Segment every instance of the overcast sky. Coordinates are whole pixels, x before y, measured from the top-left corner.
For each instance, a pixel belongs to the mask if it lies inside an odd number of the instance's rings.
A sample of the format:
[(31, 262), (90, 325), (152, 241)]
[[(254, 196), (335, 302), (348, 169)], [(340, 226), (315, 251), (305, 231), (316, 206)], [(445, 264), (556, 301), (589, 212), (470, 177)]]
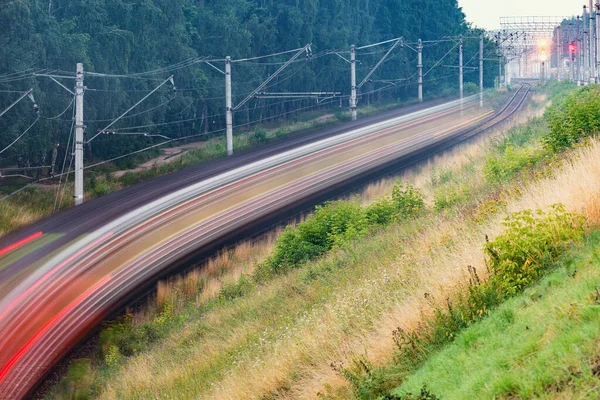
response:
[(487, 29), (497, 29), (501, 26), (499, 21), (500, 17), (514, 16), (570, 16), (582, 13), (582, 8), (585, 3), (589, 6), (589, 0), (480, 0), (458, 0), (459, 5), (462, 7), (468, 21), (479, 27)]

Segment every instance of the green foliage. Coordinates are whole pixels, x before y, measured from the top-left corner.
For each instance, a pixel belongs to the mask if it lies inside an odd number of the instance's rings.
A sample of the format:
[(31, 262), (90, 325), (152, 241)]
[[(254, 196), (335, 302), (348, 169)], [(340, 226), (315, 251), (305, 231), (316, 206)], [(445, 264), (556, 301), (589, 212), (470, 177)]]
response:
[[(408, 331), (398, 328), (392, 334), (396, 346), (395, 363), (390, 367), (375, 368), (363, 360), (358, 360), (350, 367), (340, 371), (352, 386), (358, 397), (367, 399), (376, 398), (389, 391), (390, 384), (396, 386), (402, 383), (407, 375), (425, 362), (433, 352), (442, 348), (454, 340), (458, 334), (476, 322), (489, 315), (491, 311), (504, 301), (520, 292), (527, 286), (536, 281), (576, 242), (580, 242), (583, 238), (584, 217), (566, 212), (563, 206), (555, 205), (548, 214), (540, 211), (524, 211), (513, 214), (506, 219), (504, 232), (493, 241), (487, 243), (484, 249), (489, 258), (488, 267), (491, 275), (487, 281), (481, 280), (475, 268), (468, 266), (470, 278), (466, 290), (447, 300), (444, 307), (436, 307), (433, 317), (427, 320), (414, 331)], [(510, 324), (515, 318), (514, 313), (507, 312), (501, 315), (506, 324)], [(389, 398), (398, 398), (392, 393)]]
[(411, 186), (404, 187), (398, 183), (393, 189), (390, 197), (385, 197), (366, 207), (361, 207), (356, 201), (336, 201), (327, 203), (323, 206), (318, 206), (313, 214), (295, 227), (289, 225), (278, 239), (273, 255), (260, 265), (256, 274), (257, 279), (262, 280), (295, 268), (335, 247), (341, 247), (355, 239), (362, 237), (375, 228), (414, 216), (424, 209), (423, 197), (419, 190)]
[[(70, 109), (61, 118), (47, 119), (62, 113), (68, 107), (71, 97), (51, 80), (14, 74), (28, 69), (74, 71), (76, 63), (83, 62), (85, 71), (124, 75), (156, 70), (199, 57), (224, 57), (228, 55), (236, 59), (281, 52), (311, 43), (315, 52), (349, 47), (353, 43), (371, 43), (400, 36), (430, 40), (469, 32), (464, 15), (453, 0), (414, 2), (375, 0), (366, 5), (362, 0), (338, 1), (268, 2), (253, 0), (204, 1), (183, 0), (156, 1), (98, 0), (74, 1), (21, 0), (4, 2), (0, 9), (0, 49), (0, 76), (9, 77), (2, 82), (4, 90), (22, 91), (32, 87), (43, 118), (30, 132), (3, 156), (21, 165), (48, 165), (54, 145), (60, 142), (59, 161), (66, 154), (70, 123)], [(206, 134), (224, 129), (221, 77), (217, 71), (196, 65), (173, 70), (178, 91), (160, 90), (145, 101), (141, 108), (114, 128), (146, 126), (145, 130), (175, 138)], [(151, 90), (169, 74), (165, 71), (139, 79), (86, 77), (86, 84), (94, 93), (86, 97), (85, 114), (88, 133), (96, 132)], [(284, 73), (273, 90), (279, 92), (334, 91), (347, 86), (347, 74), (336, 56), (316, 57), (304, 68)], [(303, 99), (292, 102), (253, 100), (234, 114), (234, 125), (242, 125), (283, 115), (292, 115), (293, 110), (316, 106), (312, 99)], [(101, 136), (86, 148), (86, 159), (107, 159), (156, 144), (156, 138), (140, 136)], [(33, 120), (31, 105), (23, 101), (0, 120), (0, 149), (17, 137)], [(248, 63), (234, 71), (234, 95), (238, 101), (274, 70), (268, 63)], [(392, 90), (376, 91), (373, 83), (366, 83), (364, 105), (413, 97), (415, 88), (399, 86)], [(395, 79), (412, 74), (412, 67), (403, 55), (400, 62), (384, 64), (376, 73), (377, 79)], [(443, 88), (456, 92), (456, 82), (444, 79), (443, 70), (430, 73), (432, 84), (427, 86), (428, 93), (436, 93)], [(424, 54), (424, 64), (432, 64), (446, 53), (451, 44), (433, 47)], [(0, 95), (0, 110), (12, 103), (17, 94)], [(485, 68), (486, 86), (493, 84), (493, 69)], [(380, 55), (364, 55), (363, 64), (372, 65)], [(465, 52), (476, 52), (477, 43), (465, 42)], [(131, 168), (136, 164), (126, 159), (118, 162), (120, 168)], [(335, 99), (317, 107), (338, 107)]]
[(553, 104), (546, 112), (545, 117), (548, 123), (550, 131), (544, 139), (545, 144), (554, 152), (570, 147), (585, 137), (597, 134), (600, 128), (600, 87), (597, 85), (590, 85), (579, 89)]
[(267, 142), (268, 140), (266, 129), (258, 128), (254, 130), (254, 132), (250, 135), (249, 140), (249, 142), (250, 146), (254, 146), (263, 144)]
[(90, 196), (95, 197), (99, 197), (108, 194), (117, 190), (120, 188), (120, 185), (108, 176), (102, 179), (97, 179), (95, 175), (91, 175), (91, 178), (86, 183), (85, 192)]
[(456, 205), (460, 203), (463, 198), (464, 198), (462, 188), (456, 185), (442, 187), (434, 191), (434, 209), (438, 212)]
[(220, 293), (220, 297), (226, 300), (232, 300), (243, 296), (251, 291), (254, 286), (251, 280), (244, 275), (243, 275), (235, 282), (229, 283), (224, 285), (221, 289)]
[(453, 180), (453, 172), (451, 168), (447, 168), (441, 167), (443, 168), (433, 168), (431, 175), (431, 183), (433, 187), (443, 185), (449, 183)]
[(289, 134), (291, 129), (283, 127), (285, 128), (280, 128), (276, 130), (275, 131), (274, 133), (275, 137), (283, 137)]
[(90, 359), (75, 359), (70, 362), (67, 372), (62, 378), (55, 389), (59, 394), (54, 396), (55, 399), (84, 400), (91, 399), (93, 396), (93, 385), (94, 381), (93, 372)]
[(426, 384), (423, 385), (418, 394), (413, 394), (409, 392), (405, 394), (387, 394), (382, 397), (383, 400), (440, 400), (440, 397), (435, 395), (428, 389)]
[(381, 370), (373, 366), (363, 357), (353, 358), (351, 365), (345, 368), (339, 368), (339, 373), (351, 384), (355, 397), (361, 399), (373, 399), (381, 396), (385, 396), (394, 385), (390, 380), (388, 375)]
[(365, 234), (368, 226), (367, 220), (361, 207), (358, 203), (349, 201), (335, 201), (317, 207), (314, 213), (296, 227), (288, 226), (282, 235), (278, 238), (276, 247), (272, 256), (259, 267), (259, 272), (262, 270), (270, 274), (278, 274), (298, 266), (315, 257), (324, 253), (337, 245), (341, 245), (347, 241)]
[(478, 93), (480, 89), (479, 88), (478, 84), (477, 84), (473, 82), (468, 82), (464, 84), (464, 94), (468, 96), (468, 95), (472, 95)]
[(546, 154), (545, 149), (535, 147), (517, 148), (508, 142), (503, 144), (504, 150), (501, 154), (492, 155), (488, 156), (483, 169), (486, 180), (490, 183), (499, 183), (508, 181), (527, 168), (531, 167), (538, 163)]
[(393, 187), (392, 194), (392, 201), (399, 218), (405, 218), (413, 216), (417, 214), (424, 209), (424, 205), (423, 194), (416, 188), (410, 185), (404, 187), (400, 184), (398, 184)]
[(339, 121), (342, 122), (346, 122), (351, 120), (352, 118), (351, 114), (348, 112), (341, 111), (337, 111), (335, 114), (335, 118)]
[(489, 258), (488, 266), (492, 274), (491, 283), (495, 285), (499, 290), (508, 295), (513, 295), (539, 278), (544, 271), (562, 254), (568, 249), (571, 244), (583, 238), (583, 231), (584, 217), (566, 212), (562, 205), (555, 205), (548, 214), (541, 212), (523, 211), (512, 215), (504, 222), (505, 232), (493, 241), (486, 244), (485, 251)]
[(511, 146), (519, 149), (544, 137), (548, 131), (548, 127), (544, 118), (534, 118), (536, 119), (531, 119), (525, 124), (511, 128), (506, 134), (502, 136), (499, 142), (494, 146), (499, 154), (505, 151), (507, 147)]
[[(600, 334), (598, 298), (598, 290), (600, 286), (599, 261), (600, 232), (596, 231), (586, 238), (584, 245), (574, 248), (547, 277), (491, 312), (489, 317), (474, 324), (456, 336), (453, 343), (430, 355), (425, 363), (407, 377), (396, 393), (418, 390), (422, 382), (430, 382), (433, 390), (443, 398), (486, 398), (597, 398), (600, 391), (598, 387), (598, 374), (600, 364), (598, 356), (598, 338)], [(455, 371), (461, 371), (461, 379), (456, 379)]]

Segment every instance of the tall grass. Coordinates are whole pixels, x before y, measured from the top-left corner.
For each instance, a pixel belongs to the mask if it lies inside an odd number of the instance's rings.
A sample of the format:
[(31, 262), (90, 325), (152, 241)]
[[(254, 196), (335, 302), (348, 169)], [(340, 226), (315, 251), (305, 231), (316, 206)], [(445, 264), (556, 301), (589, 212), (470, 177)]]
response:
[[(597, 231), (586, 239), (584, 246), (575, 246), (551, 274), (536, 285), (527, 289), (524, 293), (507, 302), (491, 313), (489, 317), (460, 333), (452, 345), (435, 354), (404, 383), (396, 392), (413, 391), (426, 382), (433, 392), (445, 399), (484, 398), (599, 398), (598, 378), (600, 371), (600, 362), (598, 342), (600, 327), (596, 322), (600, 316), (598, 288), (600, 284), (598, 249), (600, 237)], [(457, 379), (456, 371), (460, 371), (460, 379)]]
[[(353, 239), (332, 249), (322, 256), (263, 283), (244, 278), (233, 285), (221, 285), (205, 300), (181, 301), (198, 295), (208, 284), (199, 285), (198, 271), (188, 279), (193, 283), (163, 283), (154, 312), (128, 324), (130, 328), (118, 339), (110, 339), (104, 357), (108, 359), (96, 384), (99, 392), (91, 392), (105, 398), (183, 397), (188, 398), (306, 398), (327, 397), (350, 398), (353, 393), (348, 381), (339, 372), (360, 358), (367, 365), (383, 365), (391, 361), (395, 344), (392, 332), (399, 327), (408, 332), (415, 330), (427, 315), (434, 315), (436, 302), (442, 302), (468, 279), (467, 265), (485, 272), (484, 237), (494, 238), (502, 232), (502, 219), (507, 208), (523, 209), (519, 199), (523, 191), (515, 192), (516, 183), (511, 181), (491, 189), (482, 172), (488, 155), (495, 145), (476, 141), (427, 162), (403, 175), (402, 180), (422, 189), (430, 212), (426, 217), (419, 217), (376, 230), (360, 240)], [(460, 184), (469, 190), (469, 196), (463, 196), (454, 205), (434, 210), (437, 190)], [(396, 178), (374, 184), (362, 193), (361, 204), (376, 204), (382, 194), (390, 193)], [(139, 347), (136, 355), (124, 356), (136, 338), (143, 333), (147, 337), (158, 333), (160, 337), (149, 348)], [(222, 279), (248, 275), (244, 270), (238, 275), (234, 266), (216, 278)], [(549, 182), (555, 178), (543, 177), (540, 184)], [(566, 201), (565, 205), (570, 211), (573, 204)], [(259, 259), (266, 260), (268, 250)], [(600, 183), (595, 191), (600, 194)]]

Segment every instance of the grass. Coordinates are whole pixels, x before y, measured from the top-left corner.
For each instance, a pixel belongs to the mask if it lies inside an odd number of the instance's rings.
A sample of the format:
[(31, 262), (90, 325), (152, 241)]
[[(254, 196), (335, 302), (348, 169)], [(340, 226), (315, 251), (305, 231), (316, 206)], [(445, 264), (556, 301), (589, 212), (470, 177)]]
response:
[(597, 341), (600, 336), (600, 275), (598, 271), (600, 264), (600, 231), (590, 235), (583, 246), (572, 250), (549, 276), (520, 295), (508, 301), (492, 312), (488, 318), (468, 328), (459, 334), (453, 344), (429, 358), (421, 368), (409, 377), (396, 393), (418, 390), (425, 381), (432, 392), (444, 399), (487, 398), (598, 398), (600, 394), (600, 348)]
[[(404, 174), (401, 180), (412, 183), (423, 191), (430, 207), (427, 215), (379, 230), (368, 237), (337, 248), (318, 259), (262, 284), (249, 278), (258, 263), (269, 255), (274, 243), (270, 242), (268, 251), (258, 251), (252, 263), (241, 257), (206, 280), (197, 278), (200, 272), (161, 284), (157, 300), (142, 312), (107, 328), (118, 331), (117, 335), (106, 335), (99, 357), (92, 362), (94, 380), (87, 392), (103, 398), (193, 397), (218, 398), (309, 398), (320, 397), (347, 398), (354, 396), (350, 384), (339, 372), (363, 356), (369, 364), (384, 365), (391, 361), (395, 344), (391, 333), (399, 327), (409, 331), (418, 326), (423, 315), (433, 310), (431, 299), (442, 299), (461, 285), (467, 277), (467, 264), (484, 272), (483, 237), (496, 237), (502, 230), (502, 214), (509, 208), (526, 208), (522, 191), (515, 195), (515, 182), (504, 183), (504, 191), (489, 185), (482, 172), (489, 152), (497, 150), (497, 144), (479, 139), (439, 156)], [(452, 206), (435, 211), (433, 207), (436, 189), (462, 184), (471, 193)], [(390, 191), (396, 179), (373, 184), (361, 194), (360, 201), (368, 205)]]

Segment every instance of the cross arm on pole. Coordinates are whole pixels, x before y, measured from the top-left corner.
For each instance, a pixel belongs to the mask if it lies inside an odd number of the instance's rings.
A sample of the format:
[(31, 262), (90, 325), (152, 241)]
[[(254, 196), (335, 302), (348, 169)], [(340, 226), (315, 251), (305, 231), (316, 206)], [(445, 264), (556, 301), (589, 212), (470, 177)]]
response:
[(1, 112), (0, 113), (0, 117), (3, 115), (15, 106), (22, 100), (26, 97), (29, 97), (34, 103), (34, 107), (36, 106), (32, 94), (34, 89), (30, 89), (21, 96), (7, 108)]
[(225, 71), (222, 70), (214, 65), (210, 62), (206, 61), (203, 62), (205, 63), (222, 74), (224, 75), (226, 74)]
[(233, 112), (239, 109), (250, 100), (263, 89), (284, 70), (299, 57), (304, 53), (310, 54), (311, 50), (311, 44), (307, 44), (306, 46), (302, 48), (292, 57), (284, 64), (274, 73), (270, 76), (260, 85), (243, 100), (239, 104), (232, 108)]
[(130, 112), (143, 102), (149, 97), (157, 91), (169, 81), (174, 86), (173, 76), (171, 76), (168, 78), (143, 98), (112, 122), (103, 129), (98, 132), (95, 136), (91, 138), (88, 142), (89, 143), (99, 136), (99, 135), (103, 134), (111, 127), (117, 122), (126, 116)]
[(400, 44), (403, 42), (403, 38), (398, 38), (391, 47), (386, 53), (380, 60), (371, 70), (359, 85), (357, 85), (357, 88), (361, 88), (369, 79), (373, 74), (381, 65), (387, 58), (392, 51)]
[(48, 76), (49, 78), (59, 85), (64, 89), (70, 93), (71, 95), (75, 96), (75, 93), (73, 91), (69, 89), (64, 85), (52, 76)]

